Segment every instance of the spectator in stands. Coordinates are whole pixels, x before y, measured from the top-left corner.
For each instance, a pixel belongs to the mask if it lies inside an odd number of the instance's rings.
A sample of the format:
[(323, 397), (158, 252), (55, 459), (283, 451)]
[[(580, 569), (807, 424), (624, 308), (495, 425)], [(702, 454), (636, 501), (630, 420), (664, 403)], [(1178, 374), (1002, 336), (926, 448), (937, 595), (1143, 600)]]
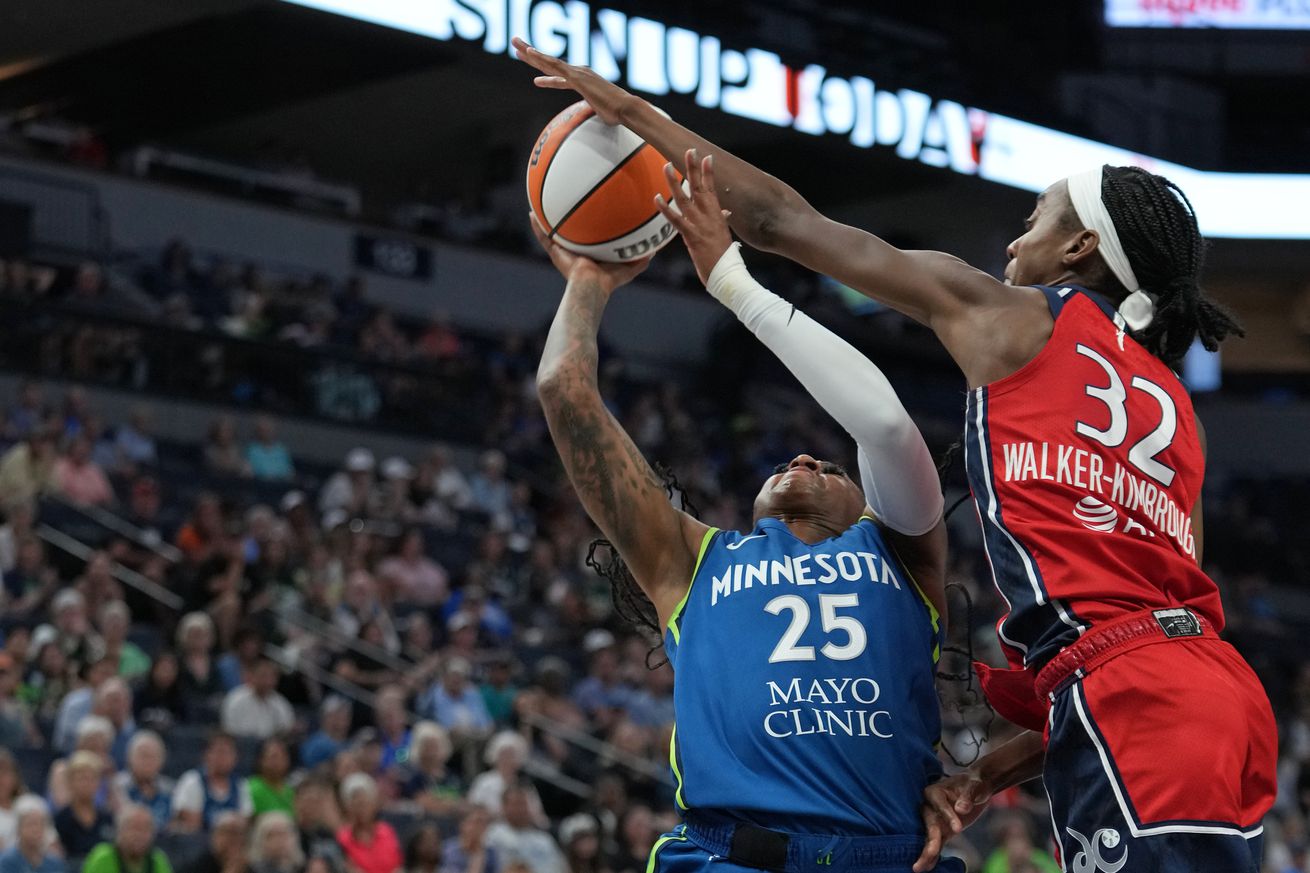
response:
[(211, 422), (203, 451), (205, 467), (211, 473), (222, 476), (239, 476), (244, 477), (252, 475), (251, 467), (239, 445), (235, 420), (230, 415), (222, 415)]
[(1033, 873), (1060, 873), (1060, 868), (1049, 854), (1034, 845), (1030, 826), (1027, 818), (1023, 813), (1015, 812), (994, 823), (994, 827), (998, 834), (998, 847), (987, 859), (982, 869), (983, 873), (1012, 873), (1030, 867)]
[(426, 814), (439, 816), (451, 814), (463, 806), (463, 783), (447, 766), (453, 751), (453, 746), (447, 732), (436, 723), (422, 720), (413, 729), (409, 745), (410, 751), (408, 758), (394, 773), (398, 797), (416, 802)]
[(126, 520), (140, 530), (143, 544), (152, 550), (165, 540), (167, 531), (171, 527), (168, 514), (164, 507), (159, 480), (149, 475), (136, 478), (128, 490)]
[(154, 845), (157, 828), (150, 809), (138, 804), (128, 804), (119, 809), (116, 818), (115, 838), (112, 843), (103, 843), (93, 850), (82, 869), (82, 873), (172, 873), (172, 867), (165, 853)]
[(414, 522), (419, 516), (418, 507), (411, 502), (411, 486), (415, 473), (413, 467), (403, 457), (395, 456), (385, 460), (380, 467), (382, 479), (378, 486), (371, 514), (376, 519), (396, 522), (406, 524)]
[(137, 804), (145, 807), (151, 811), (157, 829), (162, 830), (168, 826), (172, 818), (172, 796), (175, 786), (174, 780), (161, 773), (166, 757), (166, 751), (162, 738), (152, 730), (142, 730), (134, 734), (128, 746), (126, 769), (116, 774), (112, 782), (113, 804), (115, 808), (121, 808), (126, 804)]
[(365, 773), (353, 773), (343, 780), (340, 792), (347, 819), (337, 832), (337, 839), (349, 863), (363, 873), (395, 873), (403, 867), (403, 859), (398, 839), (394, 830), (389, 824), (378, 819), (379, 794), (376, 782)]
[(55, 639), (49, 638), (38, 643), (34, 636), (31, 648), (37, 652), (24, 679), (22, 695), (38, 723), (44, 726), (54, 724), (61, 704), (70, 687), (67, 658)]
[(17, 800), (27, 792), (20, 771), (8, 747), (0, 747), (0, 851), (10, 846), (17, 840)]
[(400, 651), (400, 639), (389, 612), (384, 608), (379, 599), (376, 581), (366, 569), (357, 569), (347, 578), (342, 599), (334, 613), (333, 622), (342, 633), (352, 638), (359, 638), (365, 625), (371, 622), (376, 623), (381, 633), (383, 647), (394, 654)]
[(289, 732), (295, 725), (294, 711), (286, 698), (277, 691), (280, 672), (278, 665), (266, 657), (260, 657), (249, 672), (245, 682), (228, 693), (221, 706), (221, 723), (224, 731), (234, 736), (267, 739), (277, 734)]
[(43, 386), (37, 381), (30, 379), (23, 379), (18, 385), (16, 402), (6, 410), (5, 434), (9, 439), (20, 440), (26, 439), (30, 433), (38, 429), (44, 424), (47, 412)]
[(134, 720), (131, 691), (126, 681), (120, 676), (114, 675), (102, 683), (96, 690), (93, 703), (93, 713), (107, 719), (115, 732), (111, 752), (112, 761), (119, 766), (125, 764), (128, 745), (137, 728)]
[(38, 747), (42, 744), (42, 738), (27, 706), (19, 697), (20, 678), (19, 667), (8, 652), (0, 652), (0, 747), (7, 748)]
[(58, 588), (59, 581), (54, 569), (46, 563), (44, 543), (34, 534), (29, 533), (17, 541), (14, 567), (4, 573), (4, 607), (6, 616), (21, 617), (33, 616), (40, 613)]
[(452, 513), (469, 508), (473, 501), (471, 490), (466, 478), (453, 462), (450, 448), (442, 444), (435, 444), (419, 467), (412, 488), (414, 501), (429, 519), (453, 517)]
[(489, 715), (497, 726), (509, 725), (514, 713), (514, 702), (518, 693), (518, 689), (513, 682), (515, 663), (511, 653), (500, 651), (487, 659), (484, 679), (479, 688)]
[(33, 645), (38, 647), (48, 640), (55, 640), (73, 668), (79, 670), (83, 666), (102, 658), (104, 649), (103, 642), (90, 626), (87, 616), (87, 605), (85, 596), (76, 589), (65, 588), (56, 595), (51, 606), (52, 623), (39, 626), (33, 636)]
[(649, 857), (658, 832), (655, 826), (651, 810), (645, 804), (635, 803), (629, 806), (622, 817), (617, 836), (618, 844), (607, 860), (609, 868), (615, 873), (640, 873), (646, 869)]
[(447, 312), (436, 312), (414, 344), (414, 352), (417, 357), (436, 362), (449, 362), (460, 358), (463, 352), (461, 339)]
[(407, 726), (406, 693), (404, 689), (395, 685), (389, 685), (378, 689), (374, 702), (374, 720), (382, 746), (382, 757), (379, 770), (384, 772), (389, 770), (399, 762), (407, 761), (411, 753), (411, 733)]
[(214, 733), (207, 742), (201, 766), (184, 773), (177, 783), (173, 798), (174, 825), (178, 830), (191, 831), (213, 828), (220, 814), (231, 811), (247, 817), (254, 810), (247, 781), (235, 774), (238, 757), (236, 741), (232, 736), (224, 733)]
[(0, 492), (7, 501), (27, 501), (56, 491), (55, 465), (57, 460), (56, 442), (57, 436), (53, 429), (44, 423), (29, 429), (26, 439), (11, 448), (0, 457)]
[(304, 767), (311, 770), (326, 762), (331, 761), (345, 746), (349, 735), (352, 713), (352, 705), (348, 699), (338, 694), (331, 694), (324, 699), (319, 710), (319, 729), (307, 738), (300, 748), (300, 761)]
[(504, 793), (509, 787), (523, 785), (526, 793), (532, 820), (543, 827), (548, 823), (541, 801), (535, 789), (526, 783), (523, 770), (528, 758), (529, 746), (523, 736), (513, 731), (505, 730), (494, 735), (486, 747), (483, 757), (490, 768), (475, 778), (468, 792), (468, 802), (488, 810), (496, 819), (503, 815), (502, 802)]
[(183, 873), (244, 873), (248, 870), (247, 851), (247, 816), (240, 811), (229, 809), (218, 812), (210, 829), (209, 848), (184, 869)]
[(589, 674), (575, 688), (573, 699), (580, 709), (599, 726), (607, 729), (626, 709), (633, 697), (633, 690), (622, 681), (614, 636), (609, 631), (597, 628), (589, 632), (584, 639), (583, 647), (590, 657)]
[(484, 452), (480, 460), (478, 471), (470, 478), (471, 507), (490, 516), (495, 524), (497, 519), (502, 519), (509, 513), (511, 490), (506, 476), (507, 462), (505, 455), (500, 451), (493, 449)]
[(322, 535), (310, 509), (305, 492), (298, 490), (293, 490), (284, 494), (279, 504), (283, 519), (288, 548), (292, 558), (302, 563), (306, 561), (315, 545), (321, 541)]
[(127, 638), (130, 627), (130, 613), (126, 604), (121, 600), (112, 600), (105, 603), (99, 610), (99, 631), (105, 648), (105, 657), (115, 664), (119, 675), (130, 680), (135, 679), (149, 672), (152, 660), (141, 648)]
[(227, 649), (217, 660), (217, 666), (225, 691), (233, 690), (242, 684), (248, 677), (257, 663), (264, 657), (265, 636), (262, 630), (251, 622), (241, 626), (233, 636), (230, 644)]
[(644, 687), (632, 695), (627, 704), (627, 715), (634, 724), (644, 728), (659, 728), (674, 722), (673, 683), (674, 679), (671, 665), (666, 661), (655, 668), (644, 671)]
[(302, 849), (307, 858), (318, 856), (331, 858), (338, 866), (344, 862), (344, 853), (335, 836), (342, 825), (342, 816), (331, 781), (316, 777), (311, 777), (302, 781), (295, 789), (294, 806), (294, 816)]
[(115, 495), (106, 473), (91, 457), (92, 445), (91, 439), (85, 435), (80, 434), (72, 439), (67, 454), (55, 461), (54, 474), (57, 491), (75, 504), (98, 506), (111, 506), (115, 501)]
[(34, 500), (25, 501), (7, 501), (3, 504), (4, 522), (0, 527), (0, 573), (9, 573), (16, 567), (19, 544), (29, 537), (33, 536), (37, 510)]
[[(97, 659), (92, 661), (84, 662), (79, 672), (81, 684), (66, 695), (60, 705), (53, 732), (53, 746), (60, 751), (69, 752), (81, 741), (81, 735), (87, 730), (82, 724), (83, 719), (93, 712), (96, 693), (101, 686), (116, 675), (116, 666), (104, 659)], [(110, 734), (110, 746), (113, 740), (113, 726), (106, 721)]]
[(73, 385), (66, 390), (60, 414), (60, 423), (63, 439), (71, 441), (83, 433), (86, 424), (92, 416), (89, 400), (85, 388), (79, 385)]
[(485, 808), (475, 805), (461, 818), (457, 838), (444, 842), (441, 870), (445, 873), (500, 873), (501, 861), (496, 849), (487, 841), (487, 831), (492, 817)]
[(499, 856), (506, 859), (516, 859), (526, 863), (532, 873), (567, 873), (565, 859), (554, 839), (549, 832), (537, 827), (531, 806), (529, 793), (520, 785), (511, 785), (505, 788), (502, 797), (502, 820), (492, 824), (487, 833), (487, 843), (496, 849)]
[(470, 680), (472, 669), (471, 664), (462, 658), (453, 657), (448, 659), (442, 670), (442, 678), (429, 690), (423, 710), (435, 721), (451, 733), (457, 744), (485, 736), (493, 725), (481, 696)]
[(406, 361), (411, 355), (408, 339), (396, 324), (390, 310), (377, 308), (360, 333), (357, 348), (362, 356), (379, 361), (397, 363)]
[(51, 820), (45, 802), (36, 795), (28, 794), (18, 798), (13, 805), (13, 814), (15, 821), (15, 834), (7, 848), (0, 852), (0, 873), (68, 873), (70, 867), (64, 859), (50, 851), (48, 833), (51, 827)]
[(202, 712), (224, 693), (224, 685), (212, 653), (215, 640), (215, 628), (209, 616), (202, 612), (193, 612), (184, 616), (179, 623), (176, 634), (180, 656), (181, 668), (179, 682), (188, 713), (187, 720), (195, 721), (194, 715)]
[[(68, 804), (71, 796), (68, 767), (73, 755), (80, 751), (92, 752), (97, 759), (104, 762), (105, 770), (103, 775), (111, 777), (115, 769), (111, 755), (114, 738), (113, 725), (101, 715), (87, 714), (77, 723), (73, 748), (68, 757), (57, 759), (53, 762), (47, 775), (46, 797), (53, 808), (57, 809)], [(105, 799), (98, 795), (98, 800)]]
[(130, 411), (128, 423), (118, 428), (115, 442), (120, 461), (120, 470), (125, 472), (138, 470), (142, 467), (154, 467), (157, 462), (157, 448), (153, 433), (153, 415), (146, 406), (137, 406)]
[(188, 561), (198, 563), (216, 554), (225, 543), (224, 523), (221, 504), (217, 495), (210, 492), (202, 492), (195, 501), (191, 515), (177, 533), (176, 544)]
[(267, 812), (257, 817), (251, 837), (249, 857), (251, 873), (303, 873), (305, 862), (305, 856), (301, 848), (294, 822), (288, 813), (280, 810)]
[(559, 843), (563, 850), (569, 873), (601, 873), (607, 869), (601, 857), (598, 823), (594, 817), (586, 813), (578, 813), (562, 820), (559, 830)]
[(245, 452), (245, 461), (255, 479), (269, 481), (282, 481), (294, 478), (295, 471), (290, 453), (285, 444), (277, 439), (275, 422), (268, 416), (258, 416), (254, 424), (254, 438), (247, 446)]
[(396, 584), (395, 598), (397, 603), (427, 609), (443, 605), (449, 596), (449, 578), (445, 568), (424, 554), (424, 542), (423, 531), (418, 528), (408, 528), (400, 539), (397, 553), (378, 565), (378, 575), (390, 577)]
[(290, 813), (293, 808), (294, 792), (287, 779), (291, 771), (291, 761), (290, 752), (285, 741), (277, 737), (269, 737), (261, 743), (255, 765), (255, 773), (248, 779), (254, 815), (259, 816), (269, 812)]
[(410, 838), (406, 846), (404, 867), (405, 873), (439, 873), (442, 868), (443, 851), (441, 834), (434, 824), (426, 824), (417, 830)]
[(165, 732), (175, 724), (186, 721), (187, 703), (183, 693), (178, 655), (170, 649), (161, 650), (151, 665), (147, 675), (138, 679), (133, 688), (134, 716), (138, 723)]
[(360, 447), (349, 451), (346, 456), (343, 470), (336, 473), (327, 481), (319, 497), (319, 510), (325, 517), (334, 510), (341, 510), (347, 518), (367, 516), (374, 494), (374, 472), (376, 464), (373, 453), (369, 449)]
[[(73, 583), (74, 587), (83, 597), (87, 615), (99, 617), (101, 609), (110, 602), (123, 600), (124, 594), (122, 586), (114, 577), (114, 562), (107, 552), (100, 550), (91, 554), (84, 565), (83, 572)], [(104, 641), (100, 639), (100, 655), (105, 655)]]
[(105, 766), (104, 759), (93, 752), (83, 750), (72, 754), (67, 766), (69, 802), (55, 814), (53, 823), (65, 855), (71, 862), (83, 859), (100, 843), (110, 839), (113, 822), (109, 814), (97, 799)]

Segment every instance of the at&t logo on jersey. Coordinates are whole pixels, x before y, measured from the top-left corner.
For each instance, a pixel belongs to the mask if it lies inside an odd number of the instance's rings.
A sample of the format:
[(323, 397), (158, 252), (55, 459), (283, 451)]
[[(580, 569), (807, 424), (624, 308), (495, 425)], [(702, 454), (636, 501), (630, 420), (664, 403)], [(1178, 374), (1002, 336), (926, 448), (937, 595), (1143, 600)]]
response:
[(1089, 530), (1105, 532), (1113, 532), (1118, 526), (1118, 513), (1113, 507), (1095, 498), (1088, 496), (1078, 501), (1073, 510), (1073, 516)]

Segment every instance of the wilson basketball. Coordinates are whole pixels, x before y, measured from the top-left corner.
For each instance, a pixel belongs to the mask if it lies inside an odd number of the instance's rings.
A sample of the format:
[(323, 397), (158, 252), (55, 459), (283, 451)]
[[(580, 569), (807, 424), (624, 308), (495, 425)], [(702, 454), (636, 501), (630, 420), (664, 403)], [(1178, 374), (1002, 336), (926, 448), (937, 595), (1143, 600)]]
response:
[(527, 175), (528, 197), (532, 210), (551, 238), (571, 251), (602, 261), (617, 262), (636, 260), (654, 253), (676, 236), (676, 231), (654, 206), (654, 196), (660, 192), (668, 199), (672, 193), (662, 171), (666, 161), (655, 149), (625, 127), (603, 123), (582, 100), (561, 112), (542, 131), (531, 155)]

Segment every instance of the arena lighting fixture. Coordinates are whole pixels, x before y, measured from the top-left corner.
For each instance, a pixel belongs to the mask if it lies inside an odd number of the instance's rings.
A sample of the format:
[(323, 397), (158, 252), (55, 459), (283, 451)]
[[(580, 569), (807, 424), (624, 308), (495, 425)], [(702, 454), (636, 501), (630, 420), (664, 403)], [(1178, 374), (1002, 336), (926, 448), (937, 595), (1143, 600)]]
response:
[(785, 66), (777, 54), (756, 48), (737, 50), (724, 47), (719, 38), (574, 0), (286, 0), (283, 1), (440, 40), (477, 43), (487, 53), (510, 56), (510, 35), (522, 35), (541, 50), (592, 67), (607, 78), (655, 98), (672, 93), (691, 97), (700, 106), (807, 134), (843, 136), (855, 147), (894, 149), (898, 156), (1028, 191), (1040, 191), (1054, 181), (1097, 164), (1135, 164), (1170, 177), (1189, 194), (1207, 237), (1310, 240), (1310, 174), (1260, 174), (1201, 171), (907, 89), (885, 90), (862, 76), (837, 77), (816, 63), (799, 69)]

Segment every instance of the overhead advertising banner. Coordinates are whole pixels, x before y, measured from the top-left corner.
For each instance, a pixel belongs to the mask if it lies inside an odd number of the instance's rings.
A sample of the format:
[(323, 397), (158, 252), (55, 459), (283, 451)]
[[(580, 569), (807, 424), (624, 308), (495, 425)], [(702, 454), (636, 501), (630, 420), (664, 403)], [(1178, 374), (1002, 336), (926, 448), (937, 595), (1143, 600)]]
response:
[(1111, 26), (1137, 28), (1197, 28), (1291, 30), (1310, 29), (1310, 0), (1105, 0), (1105, 22)]
[(1247, 174), (1200, 171), (908, 89), (888, 89), (863, 76), (835, 76), (823, 65), (787, 66), (777, 54), (762, 49), (730, 47), (714, 36), (571, 0), (286, 0), (284, 1), (440, 40), (473, 43), (492, 55), (512, 55), (511, 37), (521, 35), (542, 51), (591, 68), (610, 80), (657, 99), (673, 93), (694, 100), (698, 105), (780, 128), (844, 138), (854, 147), (891, 150), (901, 158), (1035, 192), (1072, 173), (1100, 164), (1133, 164), (1168, 175), (1186, 190), (1200, 217), (1202, 233), (1214, 237), (1310, 239), (1310, 174)]

